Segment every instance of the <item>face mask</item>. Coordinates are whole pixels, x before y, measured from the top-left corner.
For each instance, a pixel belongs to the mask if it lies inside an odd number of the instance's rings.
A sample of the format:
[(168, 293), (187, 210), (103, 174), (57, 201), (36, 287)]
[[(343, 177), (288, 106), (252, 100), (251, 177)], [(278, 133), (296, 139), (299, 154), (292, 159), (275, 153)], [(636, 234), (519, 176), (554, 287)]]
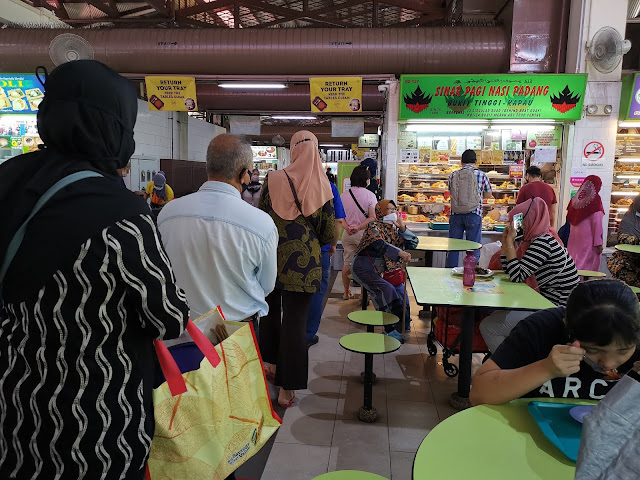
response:
[(252, 175), (251, 180), (253, 182), (258, 182), (259, 180), (259, 175)]
[(635, 215), (638, 217), (640, 217), (640, 212), (636, 212)]
[(393, 224), (393, 222), (397, 221), (397, 213), (392, 213), (387, 215), (386, 214), (383, 218), (383, 221), (384, 223)]

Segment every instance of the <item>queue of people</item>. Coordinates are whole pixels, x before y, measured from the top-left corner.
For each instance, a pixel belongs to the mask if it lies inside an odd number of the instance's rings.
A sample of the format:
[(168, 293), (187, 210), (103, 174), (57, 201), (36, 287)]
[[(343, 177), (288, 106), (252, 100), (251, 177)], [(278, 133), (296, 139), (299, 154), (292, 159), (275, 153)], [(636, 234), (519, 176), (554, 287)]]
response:
[[(189, 320), (220, 306), (227, 319), (254, 323), (266, 374), (278, 389), (278, 404), (285, 409), (295, 403), (296, 391), (308, 388), (309, 348), (316, 343), (329, 274), (329, 264), (341, 234), (345, 248), (344, 299), (351, 298), (349, 274), (369, 292), (374, 308), (404, 318), (404, 331), (411, 331), (411, 311), (404, 270), (418, 241), (398, 214), (394, 200), (378, 200), (370, 188), (373, 172), (366, 165), (354, 168), (349, 189), (341, 194), (323, 169), (316, 136), (301, 130), (291, 138), (291, 165), (269, 173), (262, 183), (253, 165), (250, 144), (239, 136), (223, 134), (212, 140), (206, 153), (207, 180), (197, 192), (177, 199), (160, 171), (144, 190), (153, 207), (162, 207), (156, 222), (145, 200), (120, 186), (133, 152), (137, 97), (130, 82), (97, 61), (75, 61), (56, 68), (46, 79), (46, 94), (37, 116), (44, 149), (4, 162), (0, 169), (5, 182), (0, 189), (0, 255), (0, 478), (37, 478), (42, 471), (54, 478), (102, 478), (143, 479), (154, 430), (152, 387), (156, 362), (153, 341), (180, 338)], [(526, 283), (556, 306), (530, 314), (494, 312), (479, 326), (492, 354), (474, 376), (470, 399), (474, 404), (507, 402), (520, 397), (564, 397), (600, 399), (612, 388), (614, 377), (640, 367), (640, 310), (637, 296), (622, 281), (610, 279), (579, 283), (578, 266), (595, 268), (602, 249), (602, 207), (599, 178), (588, 177), (569, 206), (567, 217), (572, 230), (567, 251), (551, 224), (555, 197), (542, 194), (535, 169), (526, 172), (535, 188), (528, 189), (508, 216), (522, 215), (522, 233), (509, 224), (502, 235), (502, 249), (492, 260), (494, 268), (505, 270), (512, 282)], [(449, 179), (452, 196), (452, 235), (479, 240), (482, 199), (492, 195), (487, 177), (474, 167), (476, 154), (468, 149), (463, 155), (463, 168)], [(612, 275), (636, 286), (640, 279), (636, 259), (618, 251), (609, 262)], [(640, 202), (638, 198), (620, 224), (619, 243), (640, 244)], [(403, 321), (385, 328), (386, 335), (401, 338)], [(47, 198), (60, 180), (74, 180)]]

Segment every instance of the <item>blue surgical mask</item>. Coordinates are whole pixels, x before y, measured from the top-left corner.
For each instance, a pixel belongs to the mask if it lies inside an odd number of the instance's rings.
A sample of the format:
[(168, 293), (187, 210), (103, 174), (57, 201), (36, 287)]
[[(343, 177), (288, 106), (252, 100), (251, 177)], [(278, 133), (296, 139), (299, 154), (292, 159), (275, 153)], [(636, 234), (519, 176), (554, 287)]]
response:
[(397, 213), (393, 213), (383, 216), (383, 222), (385, 223), (392, 224), (397, 221)]

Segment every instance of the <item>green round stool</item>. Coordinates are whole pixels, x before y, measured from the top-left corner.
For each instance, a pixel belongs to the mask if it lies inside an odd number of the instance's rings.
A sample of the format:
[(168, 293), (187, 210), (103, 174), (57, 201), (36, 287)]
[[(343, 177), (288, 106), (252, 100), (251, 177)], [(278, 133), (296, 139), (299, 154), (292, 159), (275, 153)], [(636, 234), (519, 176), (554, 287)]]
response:
[(397, 339), (382, 334), (368, 333), (355, 333), (343, 336), (340, 340), (340, 345), (347, 350), (365, 355), (364, 388), (364, 405), (360, 408), (358, 416), (360, 421), (371, 423), (375, 421), (377, 417), (377, 411), (372, 405), (373, 367), (373, 355), (390, 353), (399, 349), (401, 345)]
[[(378, 326), (395, 325), (399, 320), (397, 316), (390, 313), (370, 310), (361, 310), (349, 313), (347, 316), (350, 321), (354, 323), (367, 326), (367, 332), (371, 333), (375, 332), (374, 327)], [(377, 378), (376, 374), (372, 372), (372, 382), (375, 383)], [(361, 372), (361, 380), (364, 384), (365, 372)]]
[(316, 477), (311, 480), (387, 480), (386, 478), (372, 473), (360, 471), (350, 470), (343, 470), (341, 471), (330, 472)]
[(601, 278), (606, 277), (606, 274), (602, 272), (596, 271), (582, 270), (578, 270), (578, 275), (585, 278)]
[(630, 286), (631, 289), (634, 293), (639, 294), (640, 294), (640, 288), (634, 286)]
[(400, 321), (397, 316), (390, 313), (371, 310), (361, 310), (359, 311), (354, 311), (348, 314), (347, 317), (351, 322), (358, 324), (367, 326), (367, 332), (374, 333), (374, 327), (381, 326), (393, 325)]

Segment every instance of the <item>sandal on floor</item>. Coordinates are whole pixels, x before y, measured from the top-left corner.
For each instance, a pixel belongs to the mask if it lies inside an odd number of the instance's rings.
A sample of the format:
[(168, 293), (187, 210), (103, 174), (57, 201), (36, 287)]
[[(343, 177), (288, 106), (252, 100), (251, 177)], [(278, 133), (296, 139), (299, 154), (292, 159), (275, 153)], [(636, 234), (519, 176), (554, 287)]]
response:
[(294, 393), (291, 399), (285, 404), (283, 404), (278, 401), (278, 405), (283, 408), (288, 408), (292, 406), (295, 398), (296, 398), (296, 395), (294, 390)]
[(343, 293), (343, 300), (350, 300), (355, 298), (354, 294), (353, 293), (349, 293), (348, 297), (347, 295), (346, 297)]

